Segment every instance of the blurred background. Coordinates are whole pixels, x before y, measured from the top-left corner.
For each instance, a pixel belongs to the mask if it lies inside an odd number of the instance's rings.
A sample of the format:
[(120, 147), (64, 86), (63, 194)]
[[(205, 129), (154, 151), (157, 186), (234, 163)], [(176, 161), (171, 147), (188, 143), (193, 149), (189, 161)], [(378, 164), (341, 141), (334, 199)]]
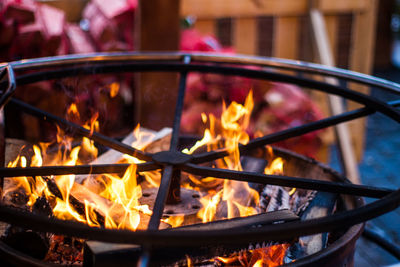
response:
[[(400, 0), (395, 0), (317, 1), (295, 0), (221, 0), (217, 1), (207, 0), (145, 0), (0, 0), (0, 61), (4, 62), (39, 57), (83, 53), (129, 51), (194, 51), (252, 55), (300, 60), (331, 65), (384, 78), (396, 82), (400, 82)], [(97, 111), (101, 119), (101, 131), (112, 136), (122, 136), (131, 130), (130, 125), (139, 121), (149, 128), (158, 129), (171, 124), (172, 113), (165, 112), (171, 104), (165, 97), (170, 88), (176, 86), (176, 77), (159, 73), (158, 79), (144, 75), (139, 78), (121, 74), (87, 79), (83, 78), (41, 83), (30, 86), (17, 93), (19, 98), (58, 115), (65, 114), (65, 102), (77, 102), (84, 122)], [(251, 88), (255, 93), (256, 109), (251, 128), (253, 137), (258, 132), (265, 134), (331, 115), (329, 101), (324, 95), (293, 86), (234, 77), (228, 78), (216, 75), (194, 74), (189, 75), (182, 126), (184, 133), (201, 134), (199, 111), (217, 114), (221, 113), (221, 100), (242, 102)], [(360, 179), (363, 184), (393, 188), (400, 188), (396, 163), (400, 161), (400, 141), (397, 137), (400, 127), (379, 114), (348, 123), (348, 133), (338, 138), (347, 138), (351, 145), (350, 153), (355, 159), (356, 174), (348, 175), (356, 182)], [(337, 138), (331, 128), (285, 142), (280, 145), (324, 162), (339, 170), (344, 171), (338, 159)], [(29, 140), (45, 140), (54, 138), (54, 130), (48, 130), (42, 122), (23, 117), (12, 106), (7, 108), (12, 122), (19, 115), (28, 131), (21, 132), (16, 124), (8, 129), (8, 135)], [(400, 246), (400, 209), (367, 223), (392, 243)], [(372, 255), (368, 249), (357, 249), (356, 266), (381, 266), (397, 263), (396, 259), (368, 241), (361, 239), (358, 244), (376, 250)], [(349, 84), (352, 89), (367, 93), (387, 101), (397, 99), (395, 95), (379, 92), (373, 89)], [(315, 24), (310, 15), (310, 8), (316, 10), (322, 15), (323, 24)], [(329, 53), (322, 54), (315, 39), (325, 40)], [(350, 110), (359, 107), (356, 103), (349, 101), (340, 105)], [(160, 103), (159, 107), (148, 107), (155, 102)], [(317, 29), (322, 30), (323, 35), (315, 34)], [(136, 89), (138, 78), (142, 86)], [(113, 90), (119, 92), (113, 96), (109, 96)], [(149, 115), (158, 111), (158, 116)]]

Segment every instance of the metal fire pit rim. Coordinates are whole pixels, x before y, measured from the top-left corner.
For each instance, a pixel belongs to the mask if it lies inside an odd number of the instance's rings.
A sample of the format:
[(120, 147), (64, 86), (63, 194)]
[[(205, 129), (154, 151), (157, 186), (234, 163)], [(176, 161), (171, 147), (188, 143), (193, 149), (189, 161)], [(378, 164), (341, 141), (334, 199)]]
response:
[[(158, 239), (158, 243), (163, 244), (169, 240), (172, 247), (175, 243), (180, 246), (185, 239), (187, 241), (183, 244), (198, 244), (193, 240), (196, 238), (204, 239), (205, 238), (213, 237), (215, 243), (222, 242), (221, 239), (229, 238), (229, 234), (235, 231), (202, 232), (196, 233), (192, 236), (187, 233), (179, 233), (179, 231), (175, 233), (159, 231), (152, 231), (148, 232), (144, 231), (138, 232), (133, 232), (113, 230), (96, 229), (90, 228), (92, 231), (98, 232), (99, 236), (94, 233), (89, 235), (89, 239), (119, 243), (134, 243), (141, 240), (145, 244), (151, 244), (152, 240)], [(290, 236), (278, 237), (281, 233), (276, 233), (283, 230), (290, 225), (293, 231), (297, 227), (308, 223), (313, 225), (308, 230), (306, 235), (319, 233), (320, 231), (311, 230), (318, 224), (318, 221), (325, 221), (324, 224), (332, 224), (332, 218), (326, 221), (326, 217), (322, 219), (307, 220), (299, 223), (286, 223), (285, 226), (281, 225), (273, 225), (267, 228), (254, 231), (239, 231), (239, 233), (245, 240), (247, 234), (257, 235), (266, 233), (271, 234), (275, 233), (275, 237), (281, 240), (289, 237)], [(29, 217), (33, 218), (40, 217), (41, 221), (37, 225), (39, 231), (45, 231), (46, 227), (41, 225), (47, 221), (59, 224), (70, 225), (74, 226), (77, 231), (83, 233), (90, 229), (81, 224), (56, 220), (46, 220), (40, 216), (36, 216), (23, 212), (27, 219), (20, 222), (14, 221), (12, 223), (21, 224), (26, 221), (29, 221)], [(335, 171), (321, 163), (317, 162), (319, 167), (333, 175), (336, 179), (344, 180), (346, 179)], [(120, 236), (121, 240), (113, 240), (108, 237), (100, 236), (100, 233), (109, 234), (113, 233)], [(353, 211), (349, 210), (337, 215), (334, 219), (346, 220), (343, 213)], [(362, 198), (353, 197), (354, 200), (357, 206), (362, 204)], [(300, 159), (305, 160), (314, 164), (314, 160), (300, 155)], [(352, 223), (347, 222), (347, 226), (356, 225), (363, 221), (362, 219), (360, 222)], [(387, 199), (392, 197), (397, 194), (393, 193), (383, 199)], [(333, 231), (340, 227), (331, 227), (328, 231)], [(376, 202), (362, 207), (365, 208), (372, 207), (370, 206)], [(0, 207), (0, 214), (4, 215), (2, 207)], [(122, 239), (123, 232), (127, 235)], [(290, 152), (291, 155), (297, 155), (296, 153)], [(248, 239), (251, 242), (254, 238), (252, 237)], [(175, 239), (181, 239), (176, 243)], [(20, 225), (24, 227), (28, 225)], [(78, 235), (78, 236), (85, 237), (85, 236)], [(16, 213), (22, 213), (16, 211)]]
[[(335, 223), (341, 222), (341, 226), (350, 226), (369, 219), (373, 217), (367, 213), (373, 211), (375, 215), (379, 215), (394, 209), (400, 204), (400, 189), (384, 198), (373, 203), (365, 206), (353, 212), (353, 216), (358, 215), (356, 219), (350, 223), (346, 220), (350, 215), (351, 212), (345, 212), (336, 216), (332, 216), (328, 219), (324, 219), (310, 220), (306, 221), (302, 224), (289, 224), (285, 226), (290, 228), (293, 232), (297, 229), (308, 229), (302, 234), (312, 234), (317, 232), (311, 228), (313, 227), (320, 226), (324, 227), (319, 232), (329, 229), (338, 228), (338, 226), (333, 226), (332, 223), (337, 222)], [(382, 89), (388, 90), (398, 94), (399, 92), (399, 85), (386, 81), (381, 82), (373, 77), (369, 76), (364, 77), (357, 74), (352, 75), (350, 74), (351, 78), (345, 76), (341, 71), (337, 71), (326, 69), (312, 70), (313, 66), (302, 66), (294, 61), (294, 67), (290, 66), (291, 62), (284, 64), (286, 62), (279, 62), (274, 66), (268, 66), (271, 67), (295, 70), (305, 72), (309, 71), (318, 73), (324, 75), (328, 73), (332, 76), (354, 81), (361, 83), (379, 87)], [(349, 90), (345, 92), (346, 89), (342, 89), (342, 96), (343, 96), (368, 106), (369, 103), (373, 108), (400, 123), (400, 113), (395, 109), (380, 101), (376, 101), (362, 94), (358, 94)], [(129, 234), (133, 239), (135, 237), (142, 240), (142, 244), (153, 244), (145, 240), (149, 238), (151, 239), (157, 237), (170, 239), (173, 235), (168, 237), (161, 231), (148, 231), (145, 233), (138, 232), (133, 235)], [(260, 233), (249, 231), (236, 233), (244, 239), (247, 234), (251, 234), (254, 238), (258, 234), (271, 234), (273, 237), (280, 228), (279, 224), (275, 229), (270, 228), (266, 229), (260, 229)], [(256, 71), (251, 71), (245, 68), (242, 68), (248, 77), (259, 78), (262, 74), (260, 71), (258, 77)], [(28, 60), (18, 63), (27, 67), (31, 63), (32, 68), (39, 68), (40, 60), (36, 61), (39, 65), (34, 66), (35, 60)], [(192, 60), (196, 58), (195, 54), (189, 54), (173, 53), (173, 55), (179, 59), (180, 63), (185, 56), (192, 57)], [(335, 89), (340, 88), (321, 83), (319, 86), (325, 85), (330, 88), (323, 91), (328, 93), (335, 93)], [(192, 238), (181, 233), (175, 236), (177, 239), (181, 238), (180, 245), (185, 238), (190, 239)], [(228, 233), (216, 233), (208, 232), (209, 235), (217, 234), (218, 237), (229, 238)], [(182, 73), (186, 71), (196, 71), (196, 69), (185, 69), (187, 70), (177, 68), (175, 71)], [(56, 59), (47, 59), (46, 67), (50, 66)], [(243, 64), (240, 59), (238, 64), (247, 65), (258, 65), (256, 62)], [(206, 238), (198, 233), (198, 237), (203, 243)], [(283, 77), (291, 77), (278, 74), (274, 74), (274, 77), (281, 77), (281, 82)], [(118, 232), (114, 231), (102, 231), (105, 235)], [(97, 57), (97, 62), (101, 62), (101, 57), (105, 57), (108, 55)], [(223, 63), (230, 64), (234, 63), (225, 59)], [(82, 64), (89, 64), (84, 62), (84, 55), (80, 60)], [(295, 83), (296, 78), (292, 77), (291, 83)], [(14, 62), (17, 71), (18, 68), (18, 64)], [(359, 95), (363, 100), (357, 101)], [(234, 75), (240, 75), (236, 72), (233, 72)], [(201, 54), (196, 57), (202, 58)], [(62, 65), (62, 61), (57, 63)], [(1, 209), (1, 213), (6, 210)], [(123, 233), (119, 232), (116, 236)], [(124, 57), (123, 53), (120, 57)], [(67, 61), (69, 57), (65, 57)], [(21, 67), (20, 70), (25, 68)], [(308, 225), (305, 224), (307, 221)]]
[(88, 61), (101, 62), (140, 60), (149, 61), (153, 60), (164, 61), (174, 61), (181, 62), (185, 56), (189, 56), (195, 61), (214, 63), (221, 63), (247, 65), (253, 65), (305, 72), (346, 79), (372, 86), (376, 86), (381, 88), (390, 90), (394, 93), (400, 93), (400, 84), (380, 78), (350, 70), (297, 60), (269, 57), (252, 56), (240, 54), (232, 55), (217, 53), (193, 52), (172, 52), (106, 52), (82, 54), (76, 54), (37, 58), (33, 59), (26, 59), (5, 63), (0, 63), (0, 68), (10, 64), (16, 71), (20, 70), (50, 67), (55, 67), (58, 65), (83, 64), (88, 64)]
[[(397, 110), (396, 110), (382, 102), (373, 100), (369, 97), (356, 93), (351, 94), (352, 91), (345, 88), (341, 88), (343, 96), (352, 96), (352, 99), (363, 104), (374, 103), (373, 107), (375, 108), (389, 117), (400, 122), (400, 115)], [(42, 63), (47, 67), (52, 64), (62, 64), (64, 60), (66, 62), (71, 59), (73, 61), (77, 58), (79, 62), (84, 65), (89, 63), (86, 61), (88, 56), (82, 55), (78, 56), (74, 55), (70, 56), (51, 58), (25, 60), (15, 64), (20, 64), (26, 68), (32, 67), (33, 66), (40, 67)], [(99, 55), (98, 57), (94, 56), (94, 62), (98, 63), (102, 63), (103, 60), (108, 59), (113, 60), (113, 55), (119, 57), (125, 58), (127, 54), (129, 59), (129, 55), (141, 58), (141, 60), (145, 59), (149, 60), (148, 55), (133, 53), (134, 54), (126, 53), (115, 54), (94, 54)], [(253, 75), (257, 74), (261, 78), (264, 73), (265, 75), (265, 70), (261, 71), (250, 70), (245, 68), (234, 69), (237, 76), (239, 70), (243, 70), (245, 73), (243, 76), (254, 74)], [(181, 59), (192, 56), (190, 54), (174, 53), (164, 55), (166, 60), (170, 58)], [(187, 71), (186, 67), (190, 67), (192, 64), (185, 63), (183, 66), (181, 62), (182, 69), (179, 69), (180, 72)], [(330, 89), (326, 91), (335, 93), (335, 89), (339, 89), (339, 87), (330, 86)], [(388, 197), (392, 196), (398, 192), (394, 192), (383, 200), (387, 201), (393, 198)], [(320, 87), (325, 86), (329, 87), (330, 85), (323, 83), (315, 85)], [(276, 74), (281, 80), (284, 77), (291, 77)], [(357, 97), (364, 99), (364, 101), (357, 101)], [(153, 59), (159, 55), (153, 55), (150, 60), (155, 60)], [(295, 83), (296, 79), (292, 78), (291, 83)], [(210, 68), (211, 71), (216, 71), (216, 68)], [(393, 203), (396, 203), (396, 198), (394, 198)], [(197, 69), (189, 69), (189, 71), (193, 71)], [(376, 213), (381, 215), (381, 211)], [(395, 207), (390, 206), (392, 210)], [(200, 64), (198, 68), (202, 67)], [(211, 66), (205, 66), (209, 68)]]
[[(292, 263), (286, 264), (282, 266), (309, 266), (310, 263), (314, 263), (317, 261), (325, 261), (327, 256), (331, 256), (335, 251), (347, 249), (358, 237), (361, 233), (365, 223), (350, 226), (340, 238), (336, 240), (323, 250), (305, 257), (299, 259)], [(287, 155), (291, 157), (294, 157), (302, 161), (305, 161), (309, 164), (315, 164), (325, 172), (323, 173), (328, 173), (336, 179), (344, 181), (348, 179), (326, 165), (313, 159), (296, 153), (289, 150), (274, 147), (274, 152), (278, 155)], [(25, 257), (25, 255), (17, 251), (13, 251), (13, 249), (0, 242), (0, 251), (9, 255), (9, 256), (16, 257), (16, 260), (21, 261), (25, 264), (34, 264), (31, 266), (64, 266), (62, 265), (56, 265), (46, 262), (29, 257)], [(346, 201), (352, 201), (355, 207), (362, 205), (364, 202), (362, 198), (352, 197)]]

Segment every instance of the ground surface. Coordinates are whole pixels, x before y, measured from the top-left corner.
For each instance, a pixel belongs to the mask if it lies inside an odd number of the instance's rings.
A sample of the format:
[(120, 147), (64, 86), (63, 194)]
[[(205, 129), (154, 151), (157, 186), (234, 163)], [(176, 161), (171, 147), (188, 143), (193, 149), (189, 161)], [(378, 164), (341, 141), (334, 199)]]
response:
[[(400, 124), (396, 123), (380, 114), (370, 115), (367, 122), (366, 139), (366, 145), (363, 159), (359, 166), (363, 184), (391, 188), (395, 189), (400, 188)], [(361, 238), (357, 244), (355, 263), (355, 267), (368, 266), (386, 266), (398, 263), (397, 259), (388, 254), (373, 243)], [(375, 219), (367, 223), (367, 226), (377, 231), (393, 244), (400, 246), (400, 207), (398, 209)], [(375, 76), (383, 78), (400, 83), (400, 70), (392, 69), (375, 72)], [(372, 90), (371, 95), (385, 101), (398, 100), (400, 96), (396, 96), (390, 93), (374, 90)], [(338, 167), (337, 161), (332, 157), (332, 167)]]

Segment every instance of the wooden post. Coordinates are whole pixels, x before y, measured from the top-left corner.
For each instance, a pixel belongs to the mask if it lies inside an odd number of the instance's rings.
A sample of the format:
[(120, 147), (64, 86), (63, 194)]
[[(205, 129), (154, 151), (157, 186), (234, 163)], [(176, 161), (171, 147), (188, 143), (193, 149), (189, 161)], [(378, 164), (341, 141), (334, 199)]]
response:
[[(375, 38), (376, 34), (375, 28), (376, 22), (376, 12), (378, 1), (376, 0), (368, 0), (368, 6), (365, 11), (358, 12), (354, 14), (354, 18), (352, 30), (352, 46), (349, 65), (351, 70), (363, 73), (370, 74), (372, 70), (373, 64)], [(358, 160), (361, 160), (364, 147), (365, 138), (366, 118), (350, 121), (350, 128), (353, 135), (353, 142)], [(358, 84), (350, 83), (349, 87), (354, 90), (364, 93), (368, 93), (370, 89), (366, 86), (362, 86)], [(360, 104), (350, 101), (348, 101), (348, 109), (352, 109), (361, 108)], [(369, 29), (371, 30), (364, 30)]]
[[(342, 157), (343, 164), (346, 175), (353, 183), (359, 184), (360, 181), (357, 163), (347, 124), (343, 123), (336, 126), (335, 127), (336, 136)], [(324, 18), (321, 12), (315, 8), (311, 8), (310, 13), (311, 21), (317, 53), (322, 64), (329, 66), (334, 66), (334, 62), (332, 50), (330, 46)], [(342, 114), (345, 110), (341, 98), (334, 95), (328, 95), (328, 101), (332, 115)], [(333, 84), (338, 84), (337, 79), (331, 78), (326, 78), (327, 82)]]
[[(136, 20), (135, 43), (139, 51), (175, 51), (179, 50), (180, 29), (180, 17), (179, 10), (180, 0), (145, 0), (139, 2), (139, 13)], [(178, 86), (178, 75), (169, 73), (158, 73), (151, 72), (138, 75), (136, 87), (136, 116), (137, 120), (141, 125), (154, 130), (158, 130), (164, 127), (171, 126), (173, 122)]]

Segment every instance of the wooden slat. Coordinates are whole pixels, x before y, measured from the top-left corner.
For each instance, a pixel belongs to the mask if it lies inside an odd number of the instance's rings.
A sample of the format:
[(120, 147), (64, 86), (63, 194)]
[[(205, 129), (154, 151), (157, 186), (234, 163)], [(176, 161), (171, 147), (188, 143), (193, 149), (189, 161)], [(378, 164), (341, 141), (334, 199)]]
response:
[(345, 13), (359, 11), (363, 11), (367, 9), (369, 4), (368, 1), (370, 0), (319, 0), (318, 3), (318, 8), (324, 13), (337, 13), (335, 14), (341, 13)]
[(257, 27), (257, 22), (255, 18), (248, 18), (250, 19), (245, 18), (243, 19), (239, 18), (239, 19), (234, 20), (234, 28), (233, 45), (237, 53), (245, 54), (254, 55), (256, 54), (257, 44), (258, 43), (257, 36), (257, 32), (256, 25)]
[[(182, 0), (180, 12), (182, 16), (195, 15), (200, 19), (208, 19), (224, 17), (247, 17), (249, 18), (257, 16), (297, 16), (307, 14), (309, 7), (309, 0), (228, 0)], [(334, 1), (330, 0), (320, 0), (317, 1), (321, 11), (325, 13), (330, 12), (350, 12), (361, 11), (365, 9), (369, 0), (338, 0)]]
[(277, 17), (275, 20), (275, 36), (273, 52), (273, 56), (276, 57), (291, 59), (297, 59), (298, 37), (299, 25), (299, 21), (297, 17)]
[(210, 35), (216, 36), (216, 29), (215, 20), (197, 20), (194, 26), (196, 30), (200, 32), (202, 34), (212, 34)]
[(338, 20), (336, 16), (332, 15), (326, 15), (325, 18), (326, 25), (329, 41), (331, 49), (333, 54), (336, 55), (338, 50), (338, 44), (337, 40), (338, 30)]
[(266, 15), (293, 15), (306, 12), (307, 8), (307, 0), (259, 0), (255, 1), (249, 0), (200, 0), (182, 0), (181, 13), (184, 16), (194, 14), (199, 18), (215, 18), (232, 16), (230, 17), (252, 17)]
[[(325, 18), (327, 33), (329, 41), (329, 45), (330, 45), (333, 55), (336, 55), (338, 44), (337, 40), (338, 26), (338, 21), (336, 16), (324, 16)], [(330, 112), (328, 101), (325, 93), (316, 91), (313, 91), (312, 96), (315, 101), (325, 116), (329, 116)], [(331, 145), (335, 140), (334, 131), (330, 128), (331, 129), (327, 129), (322, 137), (324, 144)], [(319, 58), (315, 54), (314, 62), (320, 62)], [(316, 79), (324, 80), (319, 76), (314, 76), (315, 80)]]
[(257, 46), (257, 54), (261, 56), (271, 57), (272, 55), (273, 50), (274, 32), (274, 18), (271, 16), (266, 16), (262, 17), (258, 17), (257, 20), (257, 35), (258, 39)]
[(232, 24), (233, 18), (227, 17), (225, 18), (220, 18), (216, 20), (216, 36), (221, 45), (225, 47), (231, 47), (232, 45), (233, 40), (232, 35), (233, 35)]
[[(334, 60), (332, 50), (330, 47), (325, 20), (321, 12), (317, 9), (311, 8), (310, 13), (311, 21), (316, 45), (316, 49), (321, 63), (328, 66), (334, 66)], [(343, 123), (335, 126), (335, 130), (343, 161), (346, 176), (354, 183), (359, 184), (360, 182), (358, 168), (351, 141), (351, 136), (348, 130), (347, 124)], [(334, 95), (328, 95), (328, 99), (332, 115), (337, 115), (343, 113), (345, 110), (342, 102), (342, 98)], [(338, 80), (333, 78), (326, 78), (327, 83), (338, 84)]]
[[(353, 32), (352, 37), (353, 37), (349, 65), (351, 70), (352, 70), (368, 74), (372, 72), (375, 38), (376, 11), (378, 0), (369, 0), (369, 6), (367, 12), (355, 13), (354, 15), (352, 31)], [(359, 160), (361, 159), (365, 140), (365, 127), (366, 119), (360, 119), (351, 122), (350, 124), (357, 157)], [(350, 84), (350, 88), (364, 93), (370, 92), (368, 87), (352, 84)], [(354, 102), (349, 102), (348, 105), (349, 109), (358, 108), (360, 105)]]

